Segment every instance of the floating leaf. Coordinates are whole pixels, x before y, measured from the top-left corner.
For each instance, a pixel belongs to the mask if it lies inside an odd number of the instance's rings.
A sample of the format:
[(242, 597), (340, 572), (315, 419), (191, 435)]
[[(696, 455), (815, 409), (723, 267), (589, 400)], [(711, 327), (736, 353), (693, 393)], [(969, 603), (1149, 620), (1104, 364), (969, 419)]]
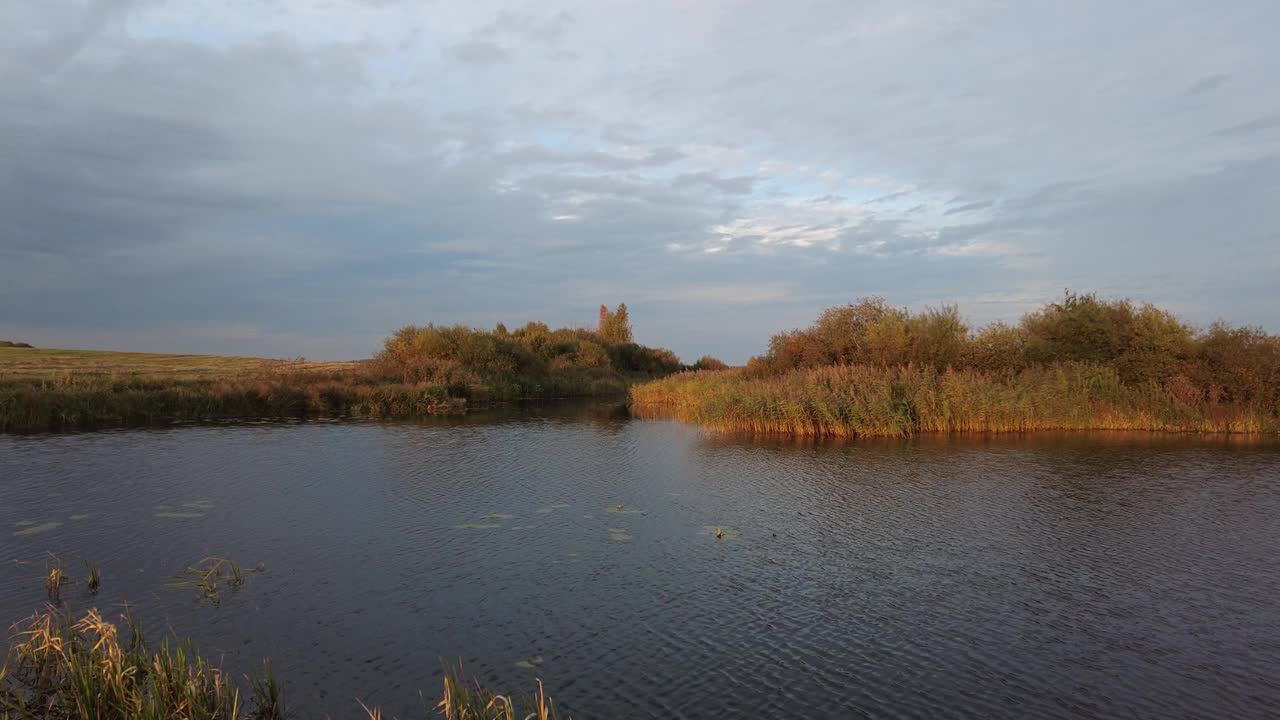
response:
[(56, 521), (50, 521), (32, 525), (22, 530), (12, 533), (16, 536), (27, 536), (39, 534), (60, 527), (61, 523)]
[(525, 669), (533, 669), (544, 662), (544, 657), (540, 655), (536, 655), (528, 659), (518, 661), (513, 664), (517, 667)]

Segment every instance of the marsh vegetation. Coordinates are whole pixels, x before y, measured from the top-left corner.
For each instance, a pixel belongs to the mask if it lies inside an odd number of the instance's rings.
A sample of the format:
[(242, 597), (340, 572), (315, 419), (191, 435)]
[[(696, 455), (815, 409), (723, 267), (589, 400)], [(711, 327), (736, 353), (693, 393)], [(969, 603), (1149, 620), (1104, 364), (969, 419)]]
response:
[(1255, 328), (1238, 328), (1220, 322), (1200, 331), (1155, 306), (1070, 293), (1026, 316), (1016, 325), (996, 323), (973, 331), (963, 320), (956, 305), (914, 313), (873, 298), (826, 310), (810, 328), (774, 335), (765, 354), (752, 358), (745, 368), (685, 373), (631, 389), (633, 410), (642, 415), (672, 415), (718, 429), (823, 436), (907, 435), (921, 432), (1083, 429), (1274, 433), (1280, 428), (1280, 339)]
[(359, 362), (276, 361), (256, 358), (0, 348), (0, 431), (21, 432), (146, 424), (158, 421), (304, 417), (342, 417), (401, 419), (460, 413), (467, 409), (508, 401), (610, 396), (623, 397), (632, 382), (663, 376), (683, 368), (671, 351), (634, 344), (625, 304), (612, 311), (602, 307), (597, 329), (563, 328), (554, 330), (539, 322), (510, 331), (500, 324), (490, 331), (464, 326), (406, 326), (390, 336), (373, 359)]
[[(263, 662), (261, 670), (240, 680), (203, 655), (191, 641), (166, 639), (150, 647), (139, 624), (126, 612), (121, 618), (126, 634), (94, 608), (77, 617), (52, 605), (11, 626), (11, 642), (0, 669), (0, 718), (7, 720), (69, 720), (88, 717), (99, 720), (281, 720), (287, 717), (284, 688), (273, 674), (269, 660)], [(547, 697), (539, 680), (536, 691), (523, 698), (500, 694), (463, 680), (459, 669), (446, 668), (440, 700), (432, 712), (424, 709), (423, 717), (434, 715), (449, 720), (513, 720), (520, 718), (551, 720), (558, 717), (553, 700)], [(383, 718), (382, 711), (357, 699), (351, 703), (370, 719)]]

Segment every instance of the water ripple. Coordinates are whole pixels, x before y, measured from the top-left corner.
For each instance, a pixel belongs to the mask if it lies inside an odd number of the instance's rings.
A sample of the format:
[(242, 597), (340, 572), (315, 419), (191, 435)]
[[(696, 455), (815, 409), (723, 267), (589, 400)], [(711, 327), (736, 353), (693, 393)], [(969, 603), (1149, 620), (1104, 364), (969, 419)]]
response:
[[(0, 611), (15, 620), (42, 602), (39, 576), (51, 551), (76, 575), (82, 557), (103, 568), (102, 593), (68, 592), (71, 605), (115, 608), (127, 601), (146, 623), (192, 635), (234, 668), (249, 669), (270, 654), (300, 712), (353, 716), (357, 696), (401, 717), (422, 713), (417, 691), (435, 692), (441, 657), (500, 687), (527, 687), (536, 674), (576, 718), (711, 717), (899, 718), (1264, 717), (1280, 713), (1280, 451), (1275, 445), (1106, 436), (928, 440), (822, 444), (710, 437), (675, 422), (629, 422), (610, 412), (537, 410), (492, 422), (482, 418), (414, 424), (265, 424), (0, 439)], [(176, 571), (211, 552), (269, 568), (215, 608), (164, 584)]]

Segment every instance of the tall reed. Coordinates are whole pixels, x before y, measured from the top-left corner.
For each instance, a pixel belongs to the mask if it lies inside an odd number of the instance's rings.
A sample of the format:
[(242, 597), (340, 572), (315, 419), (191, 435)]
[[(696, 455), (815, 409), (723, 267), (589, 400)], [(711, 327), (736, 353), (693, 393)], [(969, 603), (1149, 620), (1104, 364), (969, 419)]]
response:
[(1154, 384), (1126, 386), (1113, 368), (1090, 363), (1070, 362), (1029, 368), (1017, 373), (994, 373), (975, 370), (937, 370), (929, 366), (882, 367), (847, 365), (797, 370), (770, 377), (754, 377), (741, 370), (683, 373), (631, 389), (632, 410), (640, 416), (671, 416), (720, 430), (819, 436), (901, 436), (924, 432), (1017, 432), (1037, 430), (1142, 430), (1196, 432), (1278, 432), (1280, 423), (1275, 410), (1190, 399)]

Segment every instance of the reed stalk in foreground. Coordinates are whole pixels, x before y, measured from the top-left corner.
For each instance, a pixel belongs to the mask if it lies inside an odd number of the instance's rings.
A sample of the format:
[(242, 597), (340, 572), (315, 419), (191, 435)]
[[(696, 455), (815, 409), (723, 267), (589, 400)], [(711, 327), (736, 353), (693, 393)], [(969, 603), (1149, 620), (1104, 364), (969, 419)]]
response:
[[(92, 608), (79, 621), (51, 605), (13, 626), (15, 637), (0, 669), (0, 720), (68, 720), (86, 718), (97, 720), (281, 720), (287, 716), (282, 687), (265, 661), (260, 675), (246, 678), (247, 692), (232, 676), (201, 656), (189, 642), (163, 643), (149, 650), (139, 629), (128, 615), (123, 618), (130, 637), (123, 641), (116, 626)], [(447, 667), (437, 714), (447, 720), (556, 720), (559, 716), (539, 681), (536, 694), (524, 699), (499, 694), (461, 680), (459, 671)], [(381, 720), (382, 711), (359, 704), (370, 719)]]

